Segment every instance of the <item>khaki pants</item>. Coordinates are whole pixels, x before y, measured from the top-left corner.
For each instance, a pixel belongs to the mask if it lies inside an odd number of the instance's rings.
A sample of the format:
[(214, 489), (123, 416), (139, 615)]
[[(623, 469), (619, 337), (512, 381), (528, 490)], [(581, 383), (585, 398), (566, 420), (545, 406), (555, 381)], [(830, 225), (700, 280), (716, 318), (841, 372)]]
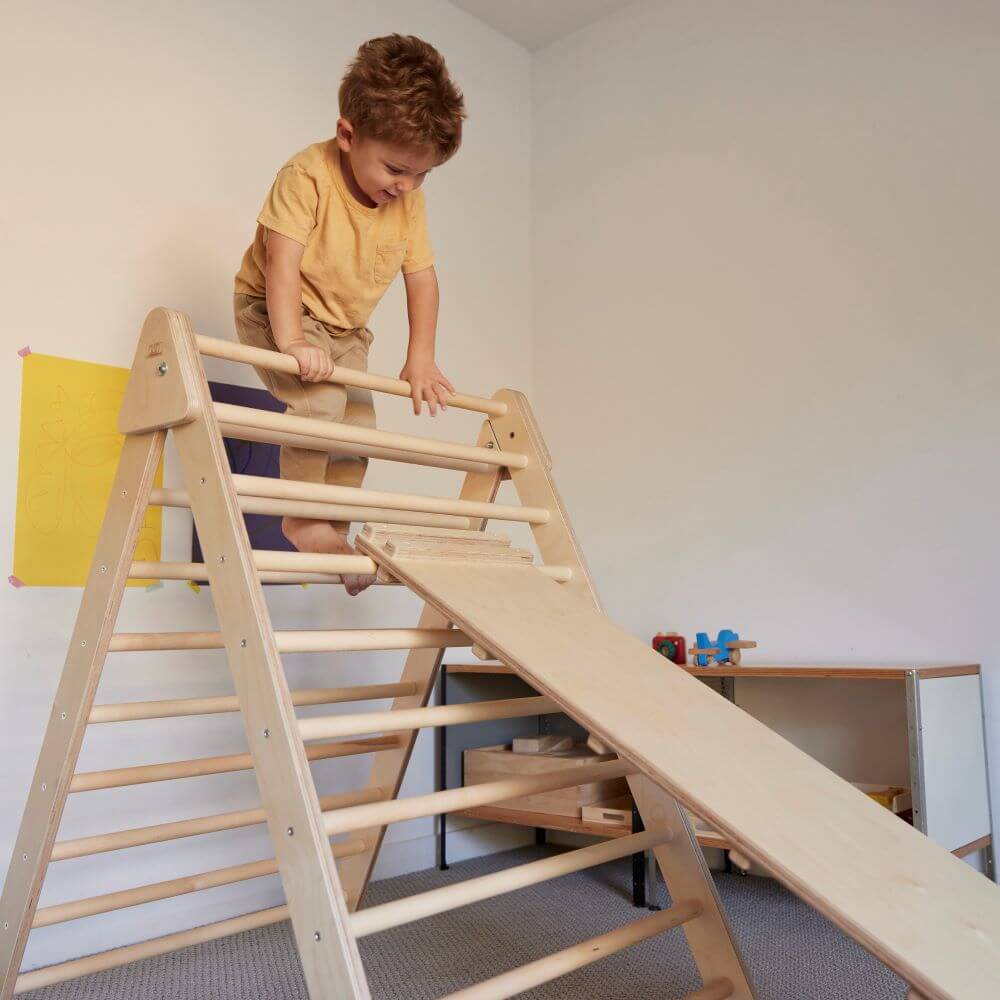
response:
[[(375, 412), (370, 391), (329, 382), (305, 382), (297, 376), (259, 368), (254, 369), (273, 396), (287, 405), (287, 414), (371, 428), (375, 428)], [(331, 453), (283, 445), (280, 450), (280, 478), (357, 487), (363, 483), (368, 459), (348, 454)], [(343, 329), (322, 323), (307, 313), (302, 318), (303, 338), (326, 351), (334, 365), (365, 371), (373, 335), (367, 328)], [(244, 345), (277, 351), (264, 298), (237, 293), (234, 298), (235, 325), (239, 339)], [(347, 525), (335, 524), (342, 531)]]

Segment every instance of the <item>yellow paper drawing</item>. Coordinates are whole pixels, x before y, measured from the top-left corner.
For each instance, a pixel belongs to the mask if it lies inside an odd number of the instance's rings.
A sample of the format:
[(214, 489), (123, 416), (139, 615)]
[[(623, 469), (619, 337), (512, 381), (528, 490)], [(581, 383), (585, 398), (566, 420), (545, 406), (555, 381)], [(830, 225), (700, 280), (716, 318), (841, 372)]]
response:
[[(21, 584), (40, 586), (84, 586), (90, 567), (124, 439), (117, 429), (117, 418), (130, 369), (28, 353), (23, 362), (18, 485), (13, 574)], [(134, 559), (158, 561), (161, 555), (161, 508), (151, 506), (146, 512)], [(155, 483), (162, 485), (162, 458)], [(145, 585), (152, 581), (132, 581), (132, 585)]]

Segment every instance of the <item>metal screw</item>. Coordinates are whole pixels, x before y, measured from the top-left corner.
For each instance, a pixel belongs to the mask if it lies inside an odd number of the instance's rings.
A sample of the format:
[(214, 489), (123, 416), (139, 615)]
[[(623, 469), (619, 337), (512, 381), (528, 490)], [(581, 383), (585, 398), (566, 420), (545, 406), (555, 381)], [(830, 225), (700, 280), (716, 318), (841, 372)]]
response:
[(86, 644), (87, 646), (86, 640), (81, 640), (81, 644), (80, 642), (81, 647), (86, 647)]
[(495, 446), (493, 441), (490, 441), (486, 443), (486, 448), (491, 449), (493, 449)]
[(288, 836), (290, 837), (294, 836), (294, 828), (290, 826), (289, 826), (286, 831)]
[(157, 367), (157, 375), (163, 376), (169, 371), (168, 365), (165, 361), (160, 363)]
[(60, 719), (62, 720), (66, 720), (68, 714), (64, 711), (60, 713)]
[(319, 931), (315, 931), (313, 937), (314, 941), (319, 942), (321, 939), (321, 935)]
[(127, 490), (122, 490), (122, 495), (123, 497), (127, 497), (128, 493)]
[(219, 559), (220, 564), (221, 564), (225, 562), (225, 556), (220, 554)]
[(206, 477), (200, 477), (200, 484), (205, 486), (206, 482)]
[(241, 647), (244, 648), (247, 646), (247, 640), (243, 637), (240, 642)]
[(107, 566), (103, 564), (100, 568), (100, 572), (103, 574), (107, 572)]
[(5, 931), (8, 930), (9, 926), (9, 922), (4, 920), (3, 924), (3, 928)]
[(44, 792), (47, 790), (47, 784), (43, 782), (41, 785), (41, 791)]
[(22, 860), (25, 862), (29, 861), (28, 860), (28, 855), (29, 854), (25, 853), (22, 856)]
[(270, 735), (270, 732), (269, 728), (264, 728), (263, 731), (263, 735), (265, 739), (268, 739)]

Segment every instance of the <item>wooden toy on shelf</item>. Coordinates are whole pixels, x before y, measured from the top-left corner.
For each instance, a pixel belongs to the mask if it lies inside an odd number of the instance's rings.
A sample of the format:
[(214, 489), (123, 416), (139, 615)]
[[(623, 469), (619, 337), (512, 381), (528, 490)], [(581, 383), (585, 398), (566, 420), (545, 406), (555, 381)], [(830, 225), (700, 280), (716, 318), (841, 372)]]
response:
[(711, 661), (719, 665), (727, 664), (740, 665), (742, 650), (757, 648), (756, 641), (741, 640), (738, 633), (728, 629), (722, 629), (714, 643), (706, 632), (697, 633), (695, 646), (690, 649), (693, 665), (701, 667), (709, 666)]
[(657, 633), (652, 640), (652, 648), (672, 662), (679, 665), (683, 665), (687, 662), (686, 645), (686, 640), (684, 636), (675, 632)]

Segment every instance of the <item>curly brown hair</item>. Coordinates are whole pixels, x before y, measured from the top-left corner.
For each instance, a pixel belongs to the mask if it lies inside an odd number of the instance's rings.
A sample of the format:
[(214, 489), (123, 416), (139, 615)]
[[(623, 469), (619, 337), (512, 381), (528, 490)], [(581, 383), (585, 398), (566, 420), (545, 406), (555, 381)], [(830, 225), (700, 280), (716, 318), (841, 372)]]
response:
[(432, 45), (415, 36), (394, 34), (369, 40), (361, 45), (341, 83), (339, 93), (340, 114), (351, 122), (358, 135), (404, 146), (431, 147), (438, 151), (443, 162), (451, 157), (461, 145), (463, 119), (466, 115), (463, 95), (451, 78), (443, 57)]

